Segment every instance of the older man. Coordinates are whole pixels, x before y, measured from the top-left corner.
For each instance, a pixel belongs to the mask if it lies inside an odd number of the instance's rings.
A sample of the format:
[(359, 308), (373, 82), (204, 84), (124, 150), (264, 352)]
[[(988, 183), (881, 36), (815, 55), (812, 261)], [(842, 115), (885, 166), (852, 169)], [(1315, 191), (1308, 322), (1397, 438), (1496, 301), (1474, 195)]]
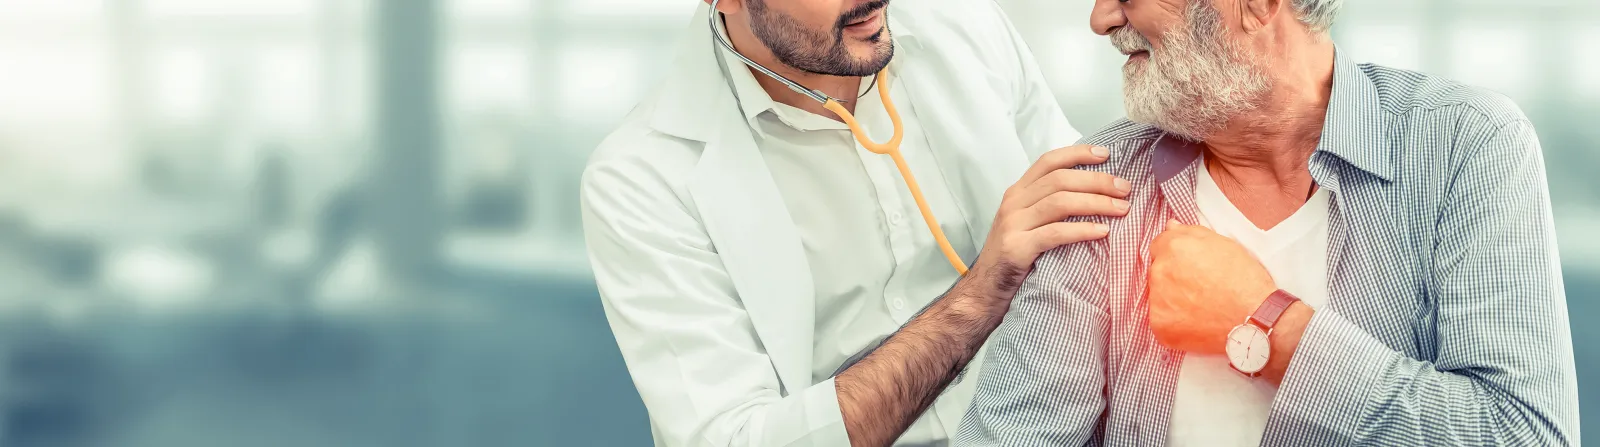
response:
[(1128, 217), (1083, 219), (1110, 223), (1109, 239), (1055, 249), (1041, 258), (991, 341), (989, 358), (958, 440), (971, 445), (1579, 445), (1578, 413), (1570, 336), (1542, 159), (1534, 129), (1515, 105), (1497, 94), (1419, 73), (1352, 62), (1337, 51), (1327, 32), (1341, 0), (1098, 0), (1091, 25), (1127, 55), (1125, 94), (1130, 117), (1086, 139), (1111, 148), (1114, 156), (1099, 168), (1134, 182)]

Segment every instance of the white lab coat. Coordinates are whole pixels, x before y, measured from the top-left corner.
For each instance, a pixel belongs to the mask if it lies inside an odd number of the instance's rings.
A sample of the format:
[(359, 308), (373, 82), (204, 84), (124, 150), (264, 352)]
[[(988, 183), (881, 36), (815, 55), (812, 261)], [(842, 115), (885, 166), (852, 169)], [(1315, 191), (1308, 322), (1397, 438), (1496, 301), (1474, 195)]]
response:
[[(584, 174), (581, 189), (585, 235), (605, 311), (622, 353), (649, 414), (657, 445), (726, 446), (848, 445), (833, 381), (811, 382), (814, 317), (813, 282), (799, 236), (729, 86), (706, 21), (708, 9), (703, 3), (688, 26), (688, 36), (662, 82), (595, 151)], [(891, 27), (909, 29), (916, 35), (897, 41), (897, 74), (912, 97), (894, 100), (914, 104), (931, 150), (969, 226), (974, 246), (983, 245), (1003, 193), (1042, 152), (1072, 144), (1080, 136), (1066, 121), (1024, 44), (993, 1), (918, 0), (893, 3), (889, 13)], [(967, 408), (942, 401), (932, 409), (947, 429), (953, 432)]]

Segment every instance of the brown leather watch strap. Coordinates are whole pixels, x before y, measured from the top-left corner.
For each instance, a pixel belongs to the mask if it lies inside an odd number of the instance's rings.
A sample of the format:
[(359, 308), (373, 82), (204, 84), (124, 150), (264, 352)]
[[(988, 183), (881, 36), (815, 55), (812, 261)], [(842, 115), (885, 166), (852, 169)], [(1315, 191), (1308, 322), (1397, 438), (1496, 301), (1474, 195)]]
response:
[(1271, 330), (1275, 325), (1278, 319), (1287, 308), (1299, 299), (1293, 295), (1283, 290), (1279, 289), (1272, 293), (1267, 298), (1249, 318), (1255, 321), (1258, 326), (1265, 330)]

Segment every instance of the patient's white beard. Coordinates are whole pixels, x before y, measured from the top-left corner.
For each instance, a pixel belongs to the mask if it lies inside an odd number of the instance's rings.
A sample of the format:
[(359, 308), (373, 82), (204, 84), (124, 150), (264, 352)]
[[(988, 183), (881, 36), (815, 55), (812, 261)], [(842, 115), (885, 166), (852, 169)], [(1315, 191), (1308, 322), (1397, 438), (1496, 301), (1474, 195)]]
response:
[[(1154, 126), (1192, 141), (1204, 141), (1224, 128), (1229, 120), (1262, 104), (1271, 85), (1269, 78), (1256, 66), (1255, 57), (1229, 39), (1223, 32), (1220, 14), (1207, 1), (1192, 1), (1188, 9), (1184, 29), (1169, 31), (1163, 37), (1163, 49), (1150, 52), (1146, 60), (1131, 62), (1124, 67), (1125, 105), (1129, 119)], [(1148, 51), (1149, 42), (1128, 26), (1113, 33), (1113, 43), (1120, 48), (1141, 46)]]

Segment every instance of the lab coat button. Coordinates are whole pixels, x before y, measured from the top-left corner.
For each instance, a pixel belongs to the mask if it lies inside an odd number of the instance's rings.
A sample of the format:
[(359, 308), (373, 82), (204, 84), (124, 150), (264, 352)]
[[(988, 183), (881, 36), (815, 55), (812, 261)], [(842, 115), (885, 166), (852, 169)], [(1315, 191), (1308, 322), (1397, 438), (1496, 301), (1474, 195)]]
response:
[(891, 223), (896, 226), (902, 225), (904, 222), (904, 216), (901, 212), (896, 212), (890, 215), (890, 219)]
[(905, 303), (903, 299), (898, 299), (898, 298), (893, 300), (893, 305), (895, 309), (899, 310), (905, 308)]

